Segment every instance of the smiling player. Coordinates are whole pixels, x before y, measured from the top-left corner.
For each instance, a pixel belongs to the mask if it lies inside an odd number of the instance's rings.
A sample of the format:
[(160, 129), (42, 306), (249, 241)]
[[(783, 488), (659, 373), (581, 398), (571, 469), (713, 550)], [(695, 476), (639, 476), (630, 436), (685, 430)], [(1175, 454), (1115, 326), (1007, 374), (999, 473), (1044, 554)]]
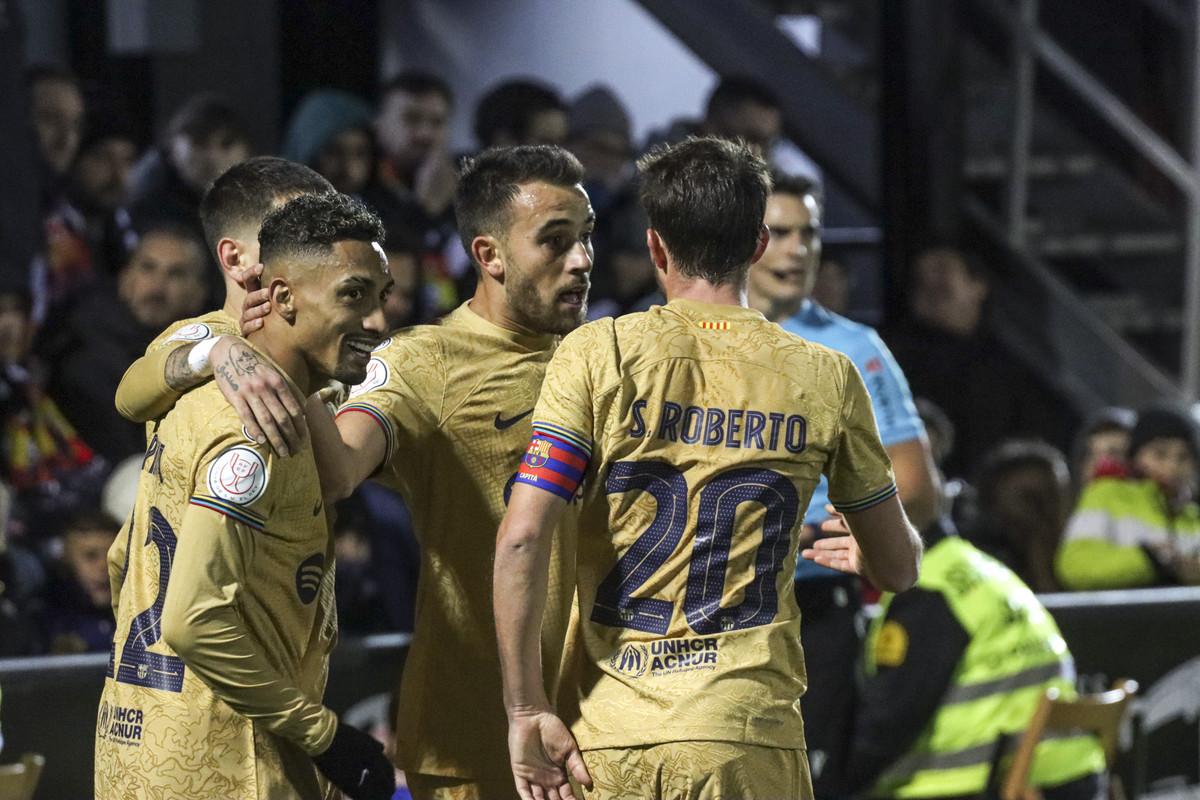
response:
[[(353, 798), (387, 799), (395, 787), (392, 769), (375, 740), (343, 724), (322, 704), (330, 650), (336, 637), (333, 553), (315, 462), (310, 449), (282, 458), (247, 437), (237, 415), (212, 381), (184, 395), (156, 426), (143, 465), (117, 618), (117, 633), (98, 715), (95, 768), (97, 798), (328, 797), (327, 779)], [(299, 402), (332, 379), (354, 384), (364, 376), (372, 349), (386, 333), (382, 306), (391, 282), (377, 244), (384, 234), (379, 219), (349, 196), (328, 194), (300, 196), (268, 216), (261, 229), (263, 280), (273, 311), (260, 331), (234, 343), (226, 368), (235, 382), (267, 362), (282, 373)]]

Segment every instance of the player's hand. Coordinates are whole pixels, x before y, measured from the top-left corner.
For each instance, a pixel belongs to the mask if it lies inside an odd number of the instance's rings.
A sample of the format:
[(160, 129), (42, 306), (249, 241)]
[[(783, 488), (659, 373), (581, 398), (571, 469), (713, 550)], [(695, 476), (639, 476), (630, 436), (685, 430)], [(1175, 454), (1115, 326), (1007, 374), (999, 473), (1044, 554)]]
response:
[(831, 517), (822, 523), (820, 527), (825, 537), (818, 539), (801, 552), (801, 556), (820, 565), (850, 574), (860, 575), (863, 571), (862, 553), (843, 516), (830, 506), (825, 506)]
[(263, 288), (256, 288), (252, 290), (248, 288), (244, 301), (240, 321), (240, 327), (243, 337), (263, 327), (263, 319), (270, 313), (269, 289)]
[(566, 725), (552, 712), (545, 710), (525, 712), (510, 712), (508, 741), (512, 768), (516, 787), (522, 800), (574, 800), (575, 796), (568, 781), (567, 772), (579, 783), (590, 789), (592, 782), (576, 742)]
[(260, 263), (241, 268), (230, 268), (230, 274), (237, 284), (242, 287), (245, 291), (250, 292), (260, 289), (260, 279), (265, 267)]
[(302, 451), (308, 436), (303, 407), (295, 396), (281, 373), (257, 353), (245, 342), (233, 336), (223, 336), (215, 345), (210, 356), (214, 378), (224, 397), (237, 412), (250, 436), (259, 444), (268, 444), (281, 458)]
[(313, 757), (313, 761), (321, 772), (351, 800), (390, 800), (396, 789), (395, 773), (392, 765), (384, 755), (383, 745), (368, 734), (344, 723), (339, 723), (332, 744), (325, 752)]

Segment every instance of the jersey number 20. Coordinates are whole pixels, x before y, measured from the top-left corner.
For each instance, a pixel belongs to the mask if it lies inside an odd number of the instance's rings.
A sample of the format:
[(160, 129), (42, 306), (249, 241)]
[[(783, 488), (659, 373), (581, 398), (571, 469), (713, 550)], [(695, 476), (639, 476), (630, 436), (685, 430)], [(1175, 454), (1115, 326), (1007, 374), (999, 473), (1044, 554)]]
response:
[(159, 589), (153, 605), (133, 618), (121, 655), (120, 664), (115, 679), (119, 682), (155, 689), (177, 692), (182, 690), (184, 675), (184, 663), (180, 657), (150, 652), (145, 648), (161, 639), (161, 620), (177, 539), (170, 525), (158, 509), (151, 507), (150, 512), (150, 524), (146, 545), (155, 544), (159, 561)]
[[(793, 484), (783, 475), (767, 469), (733, 468), (714, 476), (699, 490), (700, 503), (684, 601), (685, 617), (693, 632), (704, 635), (768, 624), (774, 617), (778, 606), (776, 578), (790, 545), (789, 535), (799, 515), (799, 499)], [(652, 495), (658, 507), (653, 521), (599, 585), (590, 620), (602, 624), (663, 635), (667, 632), (675, 604), (668, 600), (632, 597), (675, 552), (688, 524), (688, 485), (682, 472), (667, 463), (626, 461), (613, 464), (605, 485), (608, 494), (639, 490)], [(764, 506), (762, 542), (755, 555), (753, 579), (744, 587), (743, 601), (732, 607), (721, 608), (737, 508), (748, 501)]]

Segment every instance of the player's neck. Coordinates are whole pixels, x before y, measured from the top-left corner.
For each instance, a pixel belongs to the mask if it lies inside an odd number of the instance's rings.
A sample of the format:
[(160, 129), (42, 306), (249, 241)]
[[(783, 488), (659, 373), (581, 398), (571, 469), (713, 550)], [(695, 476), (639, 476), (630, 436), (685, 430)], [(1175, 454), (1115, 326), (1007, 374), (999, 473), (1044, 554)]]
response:
[(701, 279), (685, 279), (677, 273), (664, 279), (662, 288), (668, 301), (677, 300), (688, 300), (716, 305), (747, 306), (746, 290), (744, 285), (727, 284), (715, 285)]
[(512, 314), (502, 287), (481, 278), (474, 294), (469, 302), (469, 308), (480, 317), (494, 325), (505, 330), (521, 334), (538, 335), (538, 331), (533, 331), (517, 322)]
[(265, 323), (263, 328), (249, 334), (246, 338), (254, 347), (272, 360), (295, 385), (303, 397), (307, 397), (317, 390), (315, 377), (310, 370), (300, 350), (291, 346), (284, 337), (280, 337), (271, 325)]
[(242, 313), (242, 307), (245, 299), (246, 293), (238, 284), (227, 278), (225, 281), (226, 297), (222, 310), (235, 320), (240, 320)]

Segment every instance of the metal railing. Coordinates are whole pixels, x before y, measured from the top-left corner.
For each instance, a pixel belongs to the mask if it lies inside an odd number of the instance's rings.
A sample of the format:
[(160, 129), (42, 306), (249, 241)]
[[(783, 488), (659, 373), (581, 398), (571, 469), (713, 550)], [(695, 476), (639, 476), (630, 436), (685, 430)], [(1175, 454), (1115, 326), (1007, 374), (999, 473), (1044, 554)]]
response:
[[(1010, 169), (1006, 194), (1007, 237), (1014, 249), (1026, 249), (1025, 208), (1028, 192), (1035, 93), (1035, 66), (1039, 63), (1069, 88), (1123, 139), (1173, 183), (1186, 198), (1187, 212), (1184, 264), (1184, 309), (1180, 395), (1189, 402), (1200, 401), (1200, 59), (1194, 51), (1191, 59), (1190, 136), (1188, 157), (1179, 153), (1104, 86), (1037, 24), (1038, 0), (1017, 0), (1016, 9), (1004, 0), (977, 0), (976, 5), (1011, 32), (1014, 54), (1015, 107)], [(1192, 50), (1200, 40), (1200, 0), (1193, 0), (1189, 21)]]

